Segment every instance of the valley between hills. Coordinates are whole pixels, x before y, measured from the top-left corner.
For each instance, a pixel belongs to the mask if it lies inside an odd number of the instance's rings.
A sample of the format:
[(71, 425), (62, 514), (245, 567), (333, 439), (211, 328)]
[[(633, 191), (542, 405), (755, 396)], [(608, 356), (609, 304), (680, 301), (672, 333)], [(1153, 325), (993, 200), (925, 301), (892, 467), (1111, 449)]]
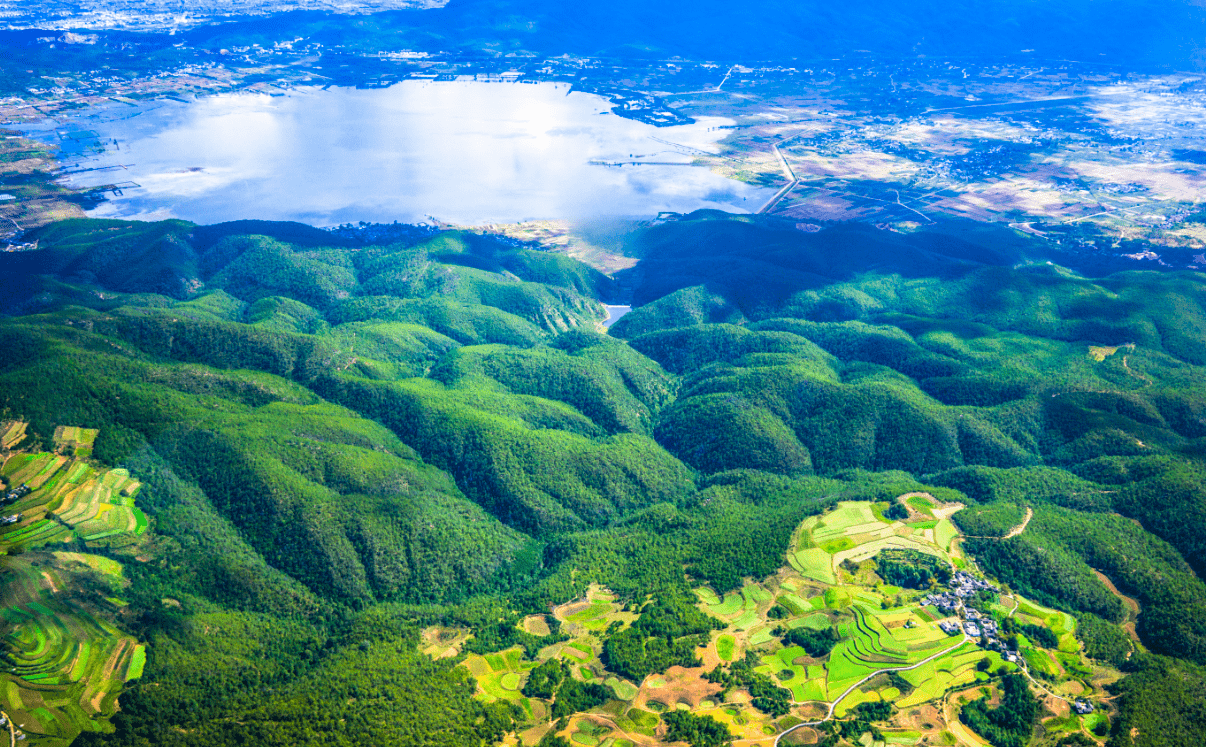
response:
[[(1204, 728), (1195, 706), (1206, 691), (1206, 587), (1203, 583), (1206, 294), (1197, 272), (1172, 267), (1139, 271), (1005, 227), (954, 220), (911, 227), (836, 224), (806, 231), (781, 218), (700, 211), (632, 226), (609, 245), (608, 273), (536, 243), (465, 228), (326, 231), (295, 223), (61, 220), (30, 232), (37, 249), (0, 254), (0, 405), (3, 424), (4, 712), (29, 745), (395, 744), (632, 747), (664, 743), (720, 745), (1191, 745)], [(606, 304), (633, 307), (608, 327)]]

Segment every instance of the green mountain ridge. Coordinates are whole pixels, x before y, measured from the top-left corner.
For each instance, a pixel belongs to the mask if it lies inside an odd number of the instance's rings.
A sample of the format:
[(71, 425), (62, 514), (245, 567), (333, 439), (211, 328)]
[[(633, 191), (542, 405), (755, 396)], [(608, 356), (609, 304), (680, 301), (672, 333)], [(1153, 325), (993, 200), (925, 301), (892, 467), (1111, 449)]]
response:
[[(354, 244), (306, 226), (260, 222), (201, 227), (183, 222), (65, 221), (38, 231), (39, 251), (0, 255), (0, 410), (28, 422), (33, 443), (66, 424), (98, 429), (95, 458), (128, 469), (145, 484), (140, 500), (158, 538), (146, 562), (128, 564), (137, 635), (149, 643), (145, 677), (123, 694), (114, 734), (88, 733), (77, 744), (474, 744), (498, 739), (531, 716), (462, 696), (473, 686), (448, 660), (432, 661), (414, 650), (420, 626), (471, 628), (481, 641), (522, 637), (516, 624), (603, 584), (627, 604), (708, 584), (720, 594), (777, 571), (799, 522), (843, 500), (885, 500), (924, 491), (970, 506), (953, 516), (984, 569), (1039, 602), (1086, 619), (1085, 630), (1118, 630), (1128, 612), (1094, 570), (1142, 603), (1136, 627), (1145, 648), (1122, 662), (1130, 670), (1111, 744), (1178, 744), (1167, 734), (1206, 734), (1206, 724), (1191, 708), (1156, 724), (1150, 694), (1174, 678), (1206, 683), (1206, 500), (1206, 280), (1190, 271), (1120, 272), (1117, 258), (1076, 254), (1006, 229), (951, 222), (902, 234), (843, 224), (809, 235), (768, 219), (703, 212), (645, 229), (634, 238), (638, 267), (610, 278), (574, 260), (470, 232), (446, 231), (395, 244)], [(630, 293), (637, 307), (604, 334), (602, 303)], [(1006, 540), (975, 540), (1003, 535), (1024, 506), (1035, 510), (1026, 532)], [(1099, 631), (1089, 650), (1118, 650), (1108, 633)]]

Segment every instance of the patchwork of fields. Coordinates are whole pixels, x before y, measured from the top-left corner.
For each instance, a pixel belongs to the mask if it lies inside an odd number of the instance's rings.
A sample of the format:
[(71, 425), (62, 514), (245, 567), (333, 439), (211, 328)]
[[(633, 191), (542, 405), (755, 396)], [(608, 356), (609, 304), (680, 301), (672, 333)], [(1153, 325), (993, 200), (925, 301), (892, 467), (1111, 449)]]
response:
[(12, 487), (26, 485), (33, 490), (21, 499), (4, 507), (9, 516), (20, 515), (21, 519), (0, 529), (0, 546), (30, 549), (80, 539), (90, 547), (122, 547), (134, 544), (148, 527), (147, 516), (133, 504), (140, 485), (123, 469), (100, 471), (79, 457), (70, 458), (58, 453), (15, 454), (4, 462), (0, 474)]
[[(5, 651), (5, 669), (0, 674), (3, 709), (30, 744), (56, 746), (69, 744), (80, 731), (110, 731), (108, 720), (116, 711), (118, 695), (124, 682), (140, 677), (147, 658), (144, 645), (122, 632), (114, 621), (126, 603), (119, 597), (125, 583), (121, 561), (73, 549), (105, 548), (128, 555), (135, 553), (149, 526), (145, 514), (133, 504), (140, 485), (123, 470), (105, 470), (85, 460), (98, 433), (88, 429), (58, 428), (54, 453), (3, 453), (0, 474), (7, 486), (5, 493), (25, 486), (25, 493), (4, 507), (3, 515), (20, 518), (0, 527), (0, 560), (7, 581), (0, 591), (0, 615)], [(23, 437), (23, 424), (0, 426), (5, 447), (15, 446)]]
[[(677, 708), (719, 721), (741, 745), (772, 744), (777, 736), (795, 726), (793, 740), (805, 745), (823, 736), (805, 723), (849, 716), (863, 703), (891, 703), (894, 717), (878, 727), (885, 740), (874, 745), (954, 744), (949, 698), (980, 697), (980, 689), (992, 693), (997, 677), (1020, 669), (957, 629), (953, 635), (943, 631), (938, 623), (961, 620), (919, 603), (930, 589), (906, 589), (888, 584), (876, 573), (876, 555), (886, 548), (923, 552), (957, 569), (975, 570), (960, 550), (957, 531), (948, 518), (960, 505), (938, 505), (927, 496), (910, 495), (899, 500), (908, 510), (907, 520), (884, 518), (885, 503), (848, 502), (802, 523), (787, 554), (788, 564), (774, 575), (723, 595), (708, 587), (695, 589), (700, 608), (723, 623), (696, 652), (700, 667), (673, 666), (635, 683), (610, 674), (601, 655), (606, 634), (631, 624), (638, 616), (606, 589), (592, 586), (585, 598), (555, 609), (554, 616), (569, 639), (543, 648), (535, 661), (526, 661), (520, 648), (465, 659), (465, 665), (477, 680), (480, 699), (515, 702), (529, 717), (531, 726), (514, 736), (531, 745), (552, 731), (574, 744), (596, 747), (651, 745), (666, 729), (659, 716)], [(1103, 684), (1118, 676), (1082, 657), (1072, 617), (1005, 592), (988, 601), (984, 612), (1049, 629), (1060, 640), (1056, 650), (1044, 649), (1021, 636), (1019, 656), (1041, 682), (1049, 719), (1059, 719), (1066, 732), (1085, 731), (1106, 715), (1069, 716), (1071, 697), (1103, 696)], [(553, 724), (550, 701), (521, 695), (527, 673), (551, 657), (563, 660), (574, 678), (606, 685), (614, 697), (607, 703)], [(707, 675), (710, 671), (742, 662), (790, 693), (791, 712), (775, 717), (757, 708), (749, 690), (724, 688)], [(837, 640), (828, 653), (815, 653), (783, 640), (794, 630), (835, 631)], [(525, 623), (525, 631), (544, 636), (548, 626)]]

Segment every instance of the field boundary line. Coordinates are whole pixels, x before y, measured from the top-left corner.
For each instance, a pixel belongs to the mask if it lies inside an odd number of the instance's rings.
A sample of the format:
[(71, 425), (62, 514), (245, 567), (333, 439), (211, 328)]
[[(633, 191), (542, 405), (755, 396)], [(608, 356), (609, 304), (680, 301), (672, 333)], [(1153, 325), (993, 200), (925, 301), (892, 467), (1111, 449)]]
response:
[(866, 682), (884, 673), (907, 671), (918, 668), (952, 652), (964, 645), (971, 639), (963, 632), (960, 642), (949, 648), (934, 654), (915, 664), (907, 666), (881, 669), (867, 676), (855, 683), (829, 704), (828, 713), (826, 717), (817, 721), (805, 722), (792, 726), (776, 736), (773, 745), (779, 747), (780, 740), (785, 736), (795, 730), (807, 726), (816, 726), (827, 721), (832, 720), (834, 712), (838, 704), (852, 692)]

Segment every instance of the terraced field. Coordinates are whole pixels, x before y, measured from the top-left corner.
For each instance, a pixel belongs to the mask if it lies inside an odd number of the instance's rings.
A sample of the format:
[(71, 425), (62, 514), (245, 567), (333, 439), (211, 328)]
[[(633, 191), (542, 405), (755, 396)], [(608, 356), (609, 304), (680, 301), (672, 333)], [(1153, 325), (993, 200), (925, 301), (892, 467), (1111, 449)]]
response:
[(68, 426), (57, 426), (54, 436), (56, 446), (78, 457), (84, 458), (91, 456), (93, 445), (99, 434), (99, 430)]
[[(721, 595), (707, 586), (696, 589), (699, 607), (724, 623), (696, 653), (703, 665), (695, 668), (671, 667), (636, 684), (611, 675), (598, 655), (608, 627), (634, 620), (607, 590), (591, 586), (586, 597), (553, 610), (571, 640), (544, 648), (537, 659), (562, 658), (577, 679), (606, 684), (616, 696), (611, 702), (563, 721), (556, 733), (574, 744), (589, 747), (653, 747), (660, 714), (677, 707), (719, 720), (742, 745), (770, 745), (784, 730), (828, 715), (841, 719), (860, 703), (887, 702), (896, 707), (894, 721), (882, 727), (886, 745), (942, 744), (949, 727), (939, 712), (943, 698), (1019, 668), (961, 635), (950, 636), (940, 629), (941, 613), (919, 604), (926, 592), (890, 585), (877, 575), (876, 555), (886, 547), (914, 549), (961, 567), (975, 567), (960, 551), (957, 532), (949, 517), (959, 506), (941, 505), (924, 495), (905, 497), (911, 514), (904, 522), (883, 518), (886, 503), (844, 502), (828, 513), (802, 522), (786, 555), (788, 564), (766, 580), (749, 580), (739, 589)], [(1091, 691), (1090, 669), (1084, 669), (1071, 617), (1016, 597), (1007, 597), (989, 610), (1001, 618), (1012, 612), (1019, 622), (1047, 627), (1060, 638), (1058, 651), (1023, 647), (1022, 654), (1033, 672), (1043, 672), (1077, 692)], [(520, 734), (525, 745), (538, 742), (556, 726), (538, 715), (551, 709), (544, 701), (523, 698), (519, 691), (535, 663), (519, 660), (519, 648), (465, 660), (479, 684), (479, 698), (514, 702), (534, 717), (531, 726)], [(743, 661), (753, 661), (753, 670), (791, 693), (792, 712), (777, 719), (753, 706), (751, 694), (738, 688), (727, 692), (704, 676), (712, 669)], [(810, 655), (807, 648), (784, 641), (794, 631), (836, 631), (837, 641), (830, 652)]]
[(32, 492), (6, 508), (8, 514), (21, 514), (21, 520), (0, 529), (0, 548), (15, 546), (30, 549), (80, 538), (90, 547), (125, 547), (136, 543), (149, 527), (147, 517), (134, 503), (140, 484), (124, 470), (99, 470), (81, 458), (69, 459), (59, 454), (44, 453), (29, 455), (16, 455), (6, 461), (0, 473), (13, 486), (26, 484), (33, 488)]
[(125, 681), (139, 677), (145, 662), (145, 649), (134, 640), (75, 599), (66, 599), (54, 591), (71, 573), (67, 568), (48, 569), (32, 564), (39, 559), (33, 555), (4, 558), (4, 569), (11, 581), (4, 588), (0, 618), (5, 635), (4, 703), (16, 726), (42, 745), (66, 745), (81, 731), (107, 729), (106, 719), (117, 710), (117, 697)]
[(13, 448), (24, 439), (28, 425), (27, 423), (18, 421), (4, 421), (0, 423), (0, 449), (9, 450)]
[[(20, 515), (21, 519), (0, 528), (0, 565), (5, 583), (0, 588), (0, 637), (4, 643), (3, 706), (19, 732), (29, 738), (28, 744), (66, 747), (81, 731), (110, 730), (107, 720), (116, 712), (118, 696), (125, 681), (140, 677), (147, 661), (147, 649), (113, 623), (124, 601), (112, 595), (122, 586), (123, 565), (116, 558), (53, 549), (78, 538), (88, 548), (104, 547), (123, 554), (135, 554), (148, 528), (147, 516), (134, 505), (140, 484), (124, 470), (107, 470), (87, 461), (97, 431), (62, 426), (56, 432), (56, 453), (11, 454), (0, 467), (0, 475), (10, 487), (29, 486), (30, 492), (3, 509), (4, 515)], [(80, 583), (83, 576), (98, 574), (110, 591), (83, 591), (98, 586)], [(25, 429), (9, 424), (2, 431), (5, 444), (22, 435)]]

